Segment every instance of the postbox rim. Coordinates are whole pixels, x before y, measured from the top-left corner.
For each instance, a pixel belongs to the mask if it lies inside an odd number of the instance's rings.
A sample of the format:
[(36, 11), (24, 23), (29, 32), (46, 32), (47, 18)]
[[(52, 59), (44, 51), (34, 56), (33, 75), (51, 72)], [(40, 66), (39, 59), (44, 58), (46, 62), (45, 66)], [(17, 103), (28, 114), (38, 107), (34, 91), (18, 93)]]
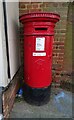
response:
[(47, 18), (56, 19), (58, 22), (60, 18), (60, 15), (56, 13), (50, 12), (33, 12), (31, 13), (26, 13), (22, 15), (19, 17), (20, 21), (26, 21), (26, 19), (37, 18), (41, 17), (42, 18), (44, 19), (46, 17)]

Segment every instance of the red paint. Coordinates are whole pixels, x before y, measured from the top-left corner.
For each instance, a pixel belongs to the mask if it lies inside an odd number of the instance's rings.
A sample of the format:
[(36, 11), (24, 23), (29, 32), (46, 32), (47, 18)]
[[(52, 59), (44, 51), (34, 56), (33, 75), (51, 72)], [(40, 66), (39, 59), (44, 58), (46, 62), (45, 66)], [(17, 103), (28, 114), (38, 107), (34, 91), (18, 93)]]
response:
[[(20, 17), (20, 21), (24, 24), (24, 80), (26, 84), (33, 88), (40, 88), (47, 87), (51, 84), (52, 80), (52, 48), (54, 36), (54, 31), (55, 23), (59, 21), (60, 17), (58, 14), (48, 13), (28, 13), (30, 14), (26, 14)], [(42, 51), (36, 51), (36, 38), (40, 37), (39, 38), (45, 37), (45, 43), (44, 50)], [(46, 52), (46, 56), (33, 56), (33, 52), (40, 53)]]

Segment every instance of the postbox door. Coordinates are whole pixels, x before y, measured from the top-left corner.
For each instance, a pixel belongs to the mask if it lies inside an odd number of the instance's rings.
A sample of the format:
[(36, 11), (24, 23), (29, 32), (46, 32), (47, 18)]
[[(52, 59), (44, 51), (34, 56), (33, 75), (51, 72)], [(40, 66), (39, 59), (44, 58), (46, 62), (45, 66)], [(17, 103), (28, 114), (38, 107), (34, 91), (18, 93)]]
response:
[(51, 73), (52, 67), (51, 69), (52, 65), (52, 46), (53, 36), (42, 36), (36, 35), (38, 36), (25, 36), (24, 43), (24, 66), (25, 80), (26, 84), (27, 84), (32, 87), (37, 88), (46, 87), (51, 84), (51, 78), (52, 80), (51, 76), (52, 72)]

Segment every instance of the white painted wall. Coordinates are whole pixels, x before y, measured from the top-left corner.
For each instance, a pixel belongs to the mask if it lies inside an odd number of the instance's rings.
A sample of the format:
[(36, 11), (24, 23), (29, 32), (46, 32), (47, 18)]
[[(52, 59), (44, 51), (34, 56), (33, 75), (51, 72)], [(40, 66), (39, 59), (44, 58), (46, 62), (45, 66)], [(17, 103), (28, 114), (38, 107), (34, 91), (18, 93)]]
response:
[(8, 82), (7, 68), (7, 62), (6, 49), (5, 35), (4, 30), (4, 22), (3, 9), (2, 3), (0, 1), (0, 86), (4, 86), (3, 87), (7, 86)]
[[(11, 79), (12, 81), (13, 77), (16, 73), (20, 65), (19, 58), (19, 38), (18, 33), (19, 13), (19, 9), (18, 2), (7, 2), (6, 5), (7, 17), (7, 21), (8, 37), (8, 41), (9, 51), (9, 55), (10, 69)], [(7, 56), (6, 51), (6, 43), (4, 27), (4, 22), (3, 18), (4, 20), (3, 13), (3, 9), (2, 2), (0, 2), (0, 86), (6, 87), (10, 81), (8, 78), (7, 69), (7, 58), (6, 54)]]
[(11, 80), (17, 71), (20, 65), (19, 62), (19, 37), (18, 32), (19, 18), (19, 3), (17, 2), (7, 2), (6, 4), (7, 18), (7, 22), (8, 36), (8, 40), (9, 52), (9, 56), (10, 68)]

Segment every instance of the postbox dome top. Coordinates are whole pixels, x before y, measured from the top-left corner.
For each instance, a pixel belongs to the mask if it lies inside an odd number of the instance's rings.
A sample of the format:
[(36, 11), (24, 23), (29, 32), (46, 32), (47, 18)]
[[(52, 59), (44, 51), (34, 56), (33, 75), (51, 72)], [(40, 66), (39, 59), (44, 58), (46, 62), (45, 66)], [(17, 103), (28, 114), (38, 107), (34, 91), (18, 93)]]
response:
[(21, 16), (20, 17), (20, 22), (25, 23), (23, 22), (34, 21), (43, 21), (54, 22), (55, 23), (59, 21), (60, 17), (60, 15), (56, 13), (42, 12), (37, 12), (35, 13), (36, 12), (32, 13), (25, 14)]

